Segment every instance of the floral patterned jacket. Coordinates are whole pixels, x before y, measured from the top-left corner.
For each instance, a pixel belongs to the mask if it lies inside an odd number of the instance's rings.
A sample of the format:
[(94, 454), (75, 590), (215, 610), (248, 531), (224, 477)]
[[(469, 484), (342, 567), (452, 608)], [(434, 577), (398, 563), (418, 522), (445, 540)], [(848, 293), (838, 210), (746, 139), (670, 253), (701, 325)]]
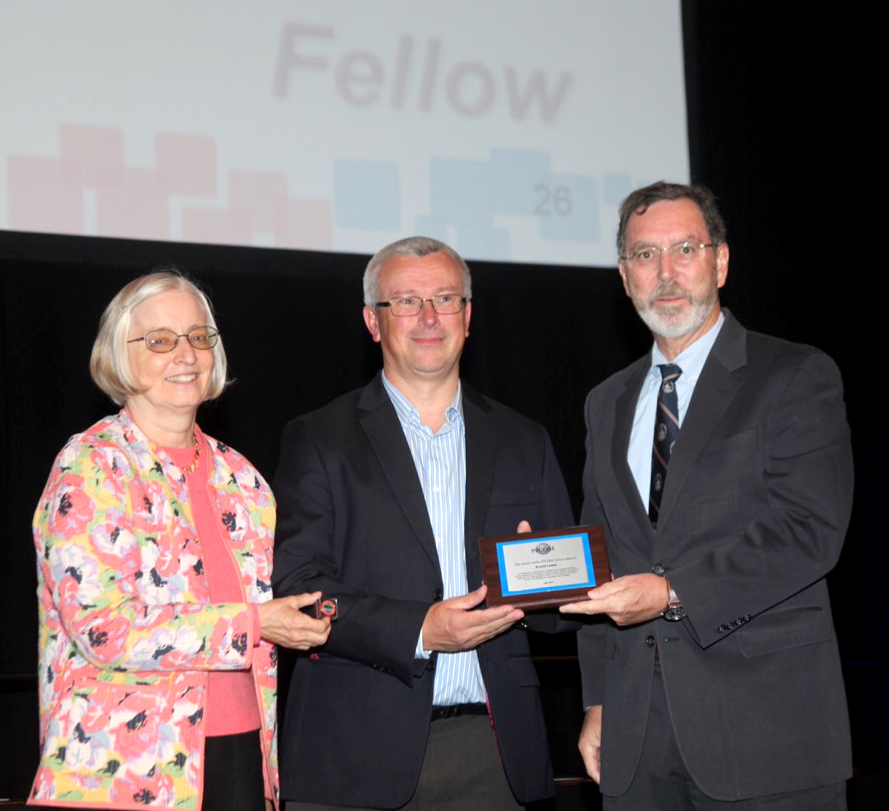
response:
[(276, 718), (276, 659), (274, 647), (264, 641), (254, 646), (258, 632), (248, 603), (272, 599), (270, 580), (275, 517), (274, 497), (265, 481), (243, 456), (208, 437), (213, 456), (210, 478), (226, 539), (242, 574), (245, 603), (211, 604), (182, 470), (140, 431), (125, 409), (71, 438), (57, 457), (34, 517), (33, 531), (38, 561), (41, 759), (29, 802), (38, 804), (116, 808), (198, 809), (201, 801), (204, 739), (203, 716), (209, 669), (252, 669), (261, 714), (266, 794), (277, 802)]

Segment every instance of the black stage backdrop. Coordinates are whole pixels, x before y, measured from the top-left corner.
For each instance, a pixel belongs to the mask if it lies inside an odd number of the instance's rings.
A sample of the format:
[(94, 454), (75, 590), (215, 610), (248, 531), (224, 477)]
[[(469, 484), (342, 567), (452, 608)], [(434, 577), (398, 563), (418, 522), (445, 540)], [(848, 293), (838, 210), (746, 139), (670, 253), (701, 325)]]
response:
[[(68, 436), (114, 409), (88, 380), (88, 356), (101, 310), (123, 283), (153, 267), (172, 264), (190, 273), (206, 288), (215, 305), (235, 381), (219, 402), (206, 405), (199, 416), (203, 428), (243, 451), (269, 479), (274, 474), (281, 428), (287, 420), (367, 381), (379, 366), (379, 349), (368, 338), (361, 317), (363, 256), (9, 233), (0, 233), (0, 455), (0, 628), (0, 798), (25, 796), (37, 758), (34, 556), (29, 523), (52, 460)], [(823, 84), (835, 67), (812, 55), (818, 41), (838, 38), (831, 21), (799, 23), (764, 15), (745, 2), (683, 2), (692, 176), (715, 190), (728, 225), (732, 264), (722, 300), (748, 328), (819, 346), (833, 356), (843, 371), (856, 457), (856, 505), (844, 555), (830, 579), (853, 720), (858, 786), (887, 769), (889, 746), (880, 724), (889, 703), (888, 632), (871, 620), (886, 603), (879, 583), (889, 560), (876, 520), (886, 486), (887, 435), (878, 424), (864, 371), (866, 354), (876, 345), (876, 327), (850, 308), (849, 281), (832, 265), (852, 263), (860, 234), (838, 222), (842, 183), (840, 131), (823, 99)], [(646, 351), (651, 340), (624, 295), (616, 270), (480, 263), (472, 263), (475, 307), (462, 375), (472, 385), (543, 423), (549, 429), (578, 511), (583, 454), (582, 406), (587, 390)], [(571, 750), (578, 717), (574, 663), (551, 676), (551, 660), (542, 660), (541, 673), (556, 684), (550, 708), (557, 774), (579, 774), (580, 763)], [(570, 639), (541, 647), (541, 653), (571, 653)]]

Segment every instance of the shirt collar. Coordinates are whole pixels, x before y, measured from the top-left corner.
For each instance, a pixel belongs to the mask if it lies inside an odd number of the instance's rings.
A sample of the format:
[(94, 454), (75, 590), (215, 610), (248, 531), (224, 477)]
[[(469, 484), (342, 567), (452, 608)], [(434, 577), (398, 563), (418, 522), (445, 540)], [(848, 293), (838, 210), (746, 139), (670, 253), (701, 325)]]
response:
[[(382, 379), (384, 388), (392, 403), (400, 422), (403, 427), (413, 427), (418, 428), (422, 426), (419, 411), (408, 399), (387, 377), (383, 370)], [(459, 379), (458, 384), (453, 400), (446, 410), (445, 419), (448, 424), (462, 426), (463, 422), (462, 397), (462, 388)]]
[(713, 327), (688, 346), (672, 361), (667, 360), (655, 342), (652, 349), (652, 363), (650, 373), (655, 373), (660, 378), (659, 365), (671, 363), (679, 366), (682, 370), (682, 377), (686, 380), (696, 380), (700, 374), (725, 320), (724, 312), (720, 311), (718, 318)]

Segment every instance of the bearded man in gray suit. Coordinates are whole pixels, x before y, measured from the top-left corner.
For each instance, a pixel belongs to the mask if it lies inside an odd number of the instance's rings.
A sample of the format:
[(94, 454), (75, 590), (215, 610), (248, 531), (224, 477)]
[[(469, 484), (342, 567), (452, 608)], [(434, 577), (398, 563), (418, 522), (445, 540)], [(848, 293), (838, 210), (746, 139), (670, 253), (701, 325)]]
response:
[(615, 579), (562, 611), (598, 615), (578, 635), (587, 712), (579, 744), (589, 774), (599, 782), (607, 809), (845, 809), (845, 781), (851, 774), (850, 736), (841, 670), (825, 577), (840, 556), (852, 501), (852, 462), (839, 371), (822, 351), (747, 331), (719, 304), (718, 291), (726, 281), (729, 257), (723, 221), (708, 189), (660, 182), (634, 192), (622, 204), (618, 237), (619, 267), (625, 290), (654, 336), (653, 351), (593, 389), (586, 402), (587, 444), (582, 522), (605, 524)]

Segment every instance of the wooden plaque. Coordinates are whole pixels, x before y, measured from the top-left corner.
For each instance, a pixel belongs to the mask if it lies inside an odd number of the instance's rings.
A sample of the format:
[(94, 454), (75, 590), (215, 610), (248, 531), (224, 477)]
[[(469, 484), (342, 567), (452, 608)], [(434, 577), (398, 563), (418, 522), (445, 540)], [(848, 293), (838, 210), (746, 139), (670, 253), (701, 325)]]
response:
[(488, 588), (486, 602), (489, 607), (507, 604), (529, 611), (555, 607), (585, 598), (590, 589), (612, 579), (603, 525), (586, 525), (535, 532), (482, 537), (479, 542), (484, 581)]

